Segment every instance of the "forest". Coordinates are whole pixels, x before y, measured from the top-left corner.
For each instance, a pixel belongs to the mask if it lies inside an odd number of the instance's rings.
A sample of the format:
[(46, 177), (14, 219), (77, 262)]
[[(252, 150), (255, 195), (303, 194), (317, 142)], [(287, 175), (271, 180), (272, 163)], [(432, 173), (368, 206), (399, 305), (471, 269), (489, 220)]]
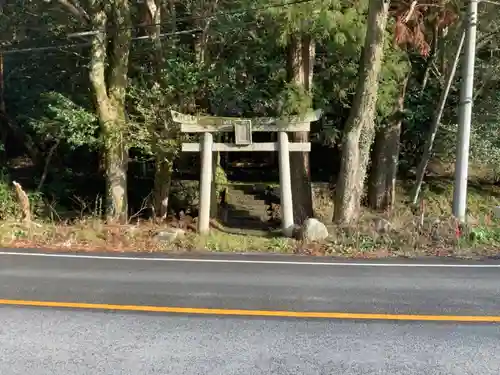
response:
[[(466, 224), (451, 215), (463, 47), (467, 2), (463, 0), (15, 0), (0, 2), (0, 161), (0, 241), (4, 247), (46, 247), (55, 249), (128, 251), (261, 251), (365, 257), (437, 255), (467, 257), (495, 255), (500, 242), (500, 229), (493, 209), (500, 204), (500, 60), (498, 43), (500, 36), (499, 3), (483, 1), (479, 5)], [(199, 142), (198, 135), (181, 133), (170, 111), (197, 116), (209, 115), (240, 118), (301, 116), (318, 108), (324, 115), (306, 132), (289, 132), (291, 142), (311, 142), (311, 152), (295, 152), (290, 155), (294, 222), (299, 226), (293, 239), (279, 236), (278, 153), (217, 153), (214, 180), (218, 200), (212, 214), (210, 235), (201, 236), (196, 233), (200, 168), (199, 154), (181, 152), (182, 142)], [(329, 233), (319, 241), (305, 241), (299, 227), (310, 218), (317, 218)], [(275, 134), (255, 134), (254, 141), (276, 142)]]

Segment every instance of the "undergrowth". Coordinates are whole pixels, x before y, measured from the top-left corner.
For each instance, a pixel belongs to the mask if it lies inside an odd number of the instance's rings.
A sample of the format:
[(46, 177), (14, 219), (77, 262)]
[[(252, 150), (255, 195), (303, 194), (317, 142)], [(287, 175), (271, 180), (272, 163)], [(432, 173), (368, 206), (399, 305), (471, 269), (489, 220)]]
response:
[(315, 209), (320, 219), (327, 224), (330, 235), (323, 243), (303, 243), (297, 240), (275, 237), (265, 237), (231, 234), (214, 230), (207, 236), (200, 236), (192, 232), (184, 222), (174, 221), (169, 224), (184, 229), (186, 234), (170, 242), (158, 240), (156, 234), (166, 229), (166, 224), (136, 220), (126, 225), (106, 224), (100, 219), (102, 208), (98, 200), (87, 205), (75, 220), (62, 220), (59, 215), (43, 216), (44, 211), (54, 212), (54, 207), (47, 211), (47, 204), (40, 195), (32, 194), (30, 198), (37, 219), (30, 223), (22, 223), (17, 219), (20, 214), (16, 198), (7, 179), (3, 178), (0, 182), (0, 245), (6, 247), (39, 248), (92, 251), (164, 251), (263, 252), (342, 256), (358, 258), (367, 258), (395, 256), (413, 257), (420, 256), (436, 256), (473, 257), (496, 256), (500, 247), (500, 221), (492, 216), (492, 208), (500, 204), (500, 191), (493, 187), (487, 190), (472, 187), (469, 191), (469, 211), (467, 225), (463, 226), (449, 214), (452, 190), (450, 185), (426, 186), (422, 193), (423, 203), (416, 207), (406, 203), (408, 190), (402, 184), (398, 188), (398, 201), (392, 213), (381, 213), (365, 210), (358, 224), (353, 227), (341, 227), (328, 224), (331, 220), (332, 209), (330, 192), (315, 193)]

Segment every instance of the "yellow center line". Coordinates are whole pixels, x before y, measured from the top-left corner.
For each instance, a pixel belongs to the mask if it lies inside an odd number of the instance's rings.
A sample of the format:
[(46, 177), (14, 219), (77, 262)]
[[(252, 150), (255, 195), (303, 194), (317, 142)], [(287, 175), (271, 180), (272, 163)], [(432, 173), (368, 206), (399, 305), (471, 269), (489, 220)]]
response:
[(145, 312), (151, 312), (181, 314), (210, 315), (239, 316), (274, 317), (299, 318), (345, 319), (372, 320), (424, 321), (472, 322), (493, 323), (493, 322), (500, 323), (500, 316), (471, 316), (437, 315), (396, 314), (357, 313), (341, 312), (321, 312), (289, 311), (255, 310), (208, 308), (200, 308), (136, 305), (107, 304), (93, 303), (69, 302), (41, 301), (19, 300), (0, 299), (0, 306), (20, 306), (43, 307), (85, 309)]

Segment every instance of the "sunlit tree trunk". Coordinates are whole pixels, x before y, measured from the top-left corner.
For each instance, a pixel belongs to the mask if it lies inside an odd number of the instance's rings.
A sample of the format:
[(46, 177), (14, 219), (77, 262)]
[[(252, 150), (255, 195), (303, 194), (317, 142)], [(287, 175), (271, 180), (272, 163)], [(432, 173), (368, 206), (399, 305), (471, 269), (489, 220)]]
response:
[(399, 158), (401, 128), (403, 119), (404, 104), (406, 95), (406, 90), (410, 74), (409, 72), (403, 80), (394, 112), (384, 125), (377, 132), (373, 149), (371, 172), (369, 180), (368, 193), (368, 202), (370, 207), (379, 210), (386, 210), (393, 207), (395, 200), (395, 188)]
[[(153, 193), (153, 206), (156, 217), (165, 217), (168, 212), (168, 200), (170, 192), (173, 168), (173, 156), (162, 147), (162, 142), (166, 140), (169, 136), (166, 127), (174, 125), (169, 118), (165, 119), (158, 117), (157, 122), (153, 125), (154, 143), (153, 147), (155, 160), (155, 169)], [(146, 27), (146, 32), (152, 40), (153, 48), (150, 54), (153, 68), (153, 85), (157, 85), (161, 87), (164, 79), (162, 71), (165, 64), (164, 57), (163, 44), (161, 39), (162, 11), (164, 7), (161, 0), (146, 0), (143, 5), (144, 12), (148, 14), (143, 18), (151, 20), (151, 25)], [(171, 6), (176, 6), (172, 2)]]
[[(209, 44), (210, 36), (210, 29), (214, 20), (211, 16), (215, 13), (219, 5), (219, 0), (202, 0), (197, 3), (198, 11), (197, 10), (198, 17), (195, 18), (193, 26), (199, 30), (194, 36), (193, 42), (195, 62), (200, 70), (206, 72), (210, 64), (211, 60)], [(218, 202), (217, 191), (218, 187), (217, 174), (217, 170), (222, 170), (221, 161), (221, 156), (220, 152), (214, 152), (213, 157), (211, 193), (210, 217), (217, 217), (218, 209)], [(194, 102), (193, 107), (195, 107), (197, 112), (201, 112), (210, 113), (210, 106), (208, 92), (209, 91), (207, 76), (200, 83), (194, 98)], [(222, 142), (224, 134), (223, 133), (214, 133), (214, 142)]]
[(370, 149), (375, 134), (374, 120), (376, 112), (376, 105), (380, 71), (383, 57), (384, 41), (390, 1), (384, 0), (370, 0), (368, 14), (366, 37), (359, 69), (359, 79), (351, 111), (345, 127), (342, 145), (342, 157), (339, 176), (337, 182), (335, 196), (334, 221), (340, 224), (352, 224), (358, 219), (361, 199), (363, 194), (367, 169), (369, 161)]
[[(105, 6), (100, 2), (93, 0), (91, 4), (91, 24), (97, 32), (94, 36), (92, 41), (90, 71), (90, 78), (95, 97), (97, 112), (101, 126), (102, 136), (104, 144), (104, 151), (106, 183), (106, 216), (109, 221), (126, 222), (128, 213), (127, 194), (128, 144), (125, 105), (125, 98), (127, 86), (129, 57), (131, 37), (131, 26), (129, 0), (115, 0)], [(113, 25), (108, 32), (107, 24)]]
[[(309, 153), (305, 152), (292, 152), (290, 156), (292, 195), (294, 211), (294, 223), (300, 225), (308, 218), (313, 216), (312, 194), (310, 172)], [(304, 93), (310, 94), (312, 87), (312, 83), (315, 53), (315, 44), (311, 37), (307, 35), (299, 36), (295, 35), (290, 38), (288, 46), (288, 80), (304, 91)], [(296, 132), (291, 134), (290, 138), (291, 142), (309, 142), (309, 132)]]

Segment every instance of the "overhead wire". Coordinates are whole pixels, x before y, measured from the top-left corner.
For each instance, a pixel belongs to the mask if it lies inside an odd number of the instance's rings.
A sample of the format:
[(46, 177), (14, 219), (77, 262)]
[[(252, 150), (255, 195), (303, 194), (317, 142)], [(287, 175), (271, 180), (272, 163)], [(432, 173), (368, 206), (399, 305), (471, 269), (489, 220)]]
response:
[[(162, 26), (167, 26), (172, 25), (172, 20), (177, 24), (186, 21), (193, 21), (217, 19), (221, 17), (239, 15), (276, 8), (284, 8), (292, 6), (314, 2), (316, 0), (294, 0), (292, 1), (277, 3), (259, 7), (252, 7), (229, 11), (215, 12), (214, 14), (201, 16), (194, 16), (192, 15), (163, 21), (159, 23), (155, 23), (144, 25), (135, 25), (122, 28), (114, 29), (114, 31), (126, 30), (130, 30), (149, 27)], [(84, 43), (69, 43), (62, 45), (39, 47), (8, 49), (1, 52), (5, 55), (16, 53), (33, 52), (38, 51), (42, 52), (64, 48), (73, 48), (91, 46), (89, 41)], [(193, 29), (167, 33), (163, 33), (159, 36), (162, 38), (170, 36), (194, 33), (202, 30), (202, 28), (193, 28)], [(81, 37), (94, 34), (100, 32), (97, 30), (84, 30), (86, 31), (67, 33), (65, 38)], [(133, 37), (132, 40), (140, 40), (151, 39), (151, 36), (142, 36), (138, 37)], [(32, 30), (32, 28), (27, 28)]]
[[(236, 10), (216, 12), (210, 15), (201, 15), (199, 16), (191, 15), (163, 21), (159, 23), (155, 23), (144, 25), (136, 25), (115, 29), (118, 30), (135, 29), (148, 27), (172, 25), (173, 20), (176, 24), (185, 21), (194, 21), (216, 19), (220, 17), (246, 14), (248, 13), (276, 8), (282, 8), (314, 2), (315, 0), (293, 0), (291, 1), (276, 3), (258, 7), (241, 8)], [(11, 49), (7, 49), (2, 51), (4, 55), (16, 53), (34, 52), (38, 51), (42, 52), (67, 48), (73, 48), (91, 46), (90, 42), (80, 43), (69, 43), (62, 45), (55, 45), (49, 46)], [(170, 36), (189, 34), (202, 31), (202, 28), (192, 28), (192, 29), (160, 34), (160, 38), (164, 38)], [(84, 30), (86, 31), (68, 33), (64, 36), (68, 38), (88, 36), (100, 32), (96, 30)], [(486, 3), (496, 5), (500, 5), (500, 1), (488, 0), (478, 0), (482, 3)], [(151, 39), (150, 36), (132, 37), (132, 41)], [(26, 30), (36, 30), (41, 28), (27, 27)]]
[[(24, 53), (31, 52), (39, 52), (62, 51), (77, 48), (86, 47), (90, 47), (92, 44), (92, 42), (83, 42), (79, 43), (66, 43), (62, 44), (52, 45), (41, 47), (33, 47), (10, 49), (2, 51), (0, 49), (0, 53), (4, 55)], [(173, 32), (167, 32), (159, 34), (157, 37), (164, 39), (173, 36), (194, 34), (204, 30), (201, 28), (194, 28), (192, 29), (184, 30)], [(256, 21), (245, 21), (239, 23), (237, 28), (236, 26), (229, 31), (243, 30), (244, 27), (250, 25), (256, 25)], [(153, 36), (149, 35), (143, 35), (145, 36), (132, 37), (131, 40), (134, 41), (139, 41), (150, 40), (154, 38)]]
[[(83, 47), (88, 47), (92, 45), (92, 42), (78, 43), (56, 45), (43, 47), (37, 47), (14, 49), (2, 51), (2, 55), (6, 55), (18, 53), (33, 52), (38, 52), (57, 51), (65, 49)], [(180, 35), (185, 34), (191, 34), (201, 29), (191, 29), (187, 30), (170, 33), (162, 33), (157, 37), (164, 38), (170, 36)], [(136, 37), (131, 38), (132, 41), (143, 40), (151, 39), (152, 37), (148, 35), (144, 36)]]

